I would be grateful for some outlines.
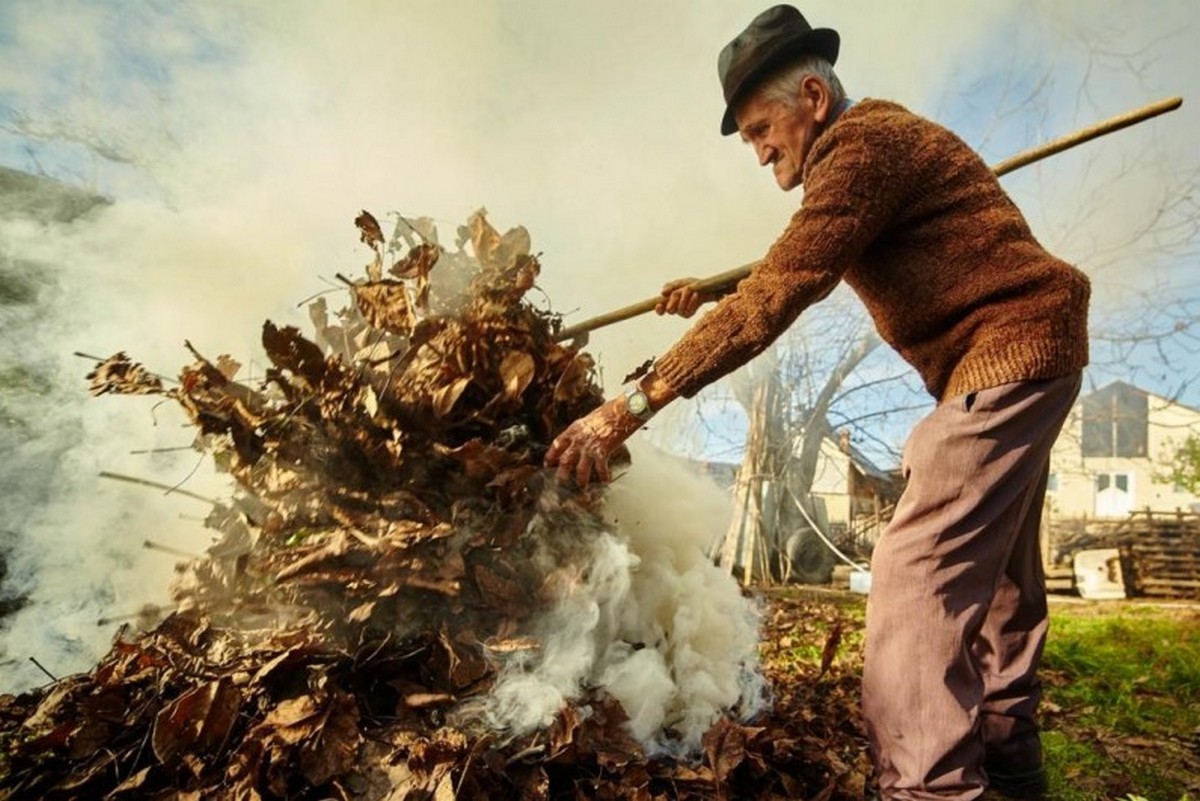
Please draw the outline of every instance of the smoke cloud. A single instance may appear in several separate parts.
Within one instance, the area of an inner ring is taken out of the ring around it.
[[[26,607],[4,622],[0,689],[21,689],[44,681],[30,655],[60,673],[87,669],[116,627],[94,623],[162,600],[174,559],[141,547],[146,538],[191,553],[208,545],[196,500],[98,479],[100,470],[137,475],[214,497],[228,490],[188,452],[129,453],[187,446],[191,437],[172,410],[128,399],[85,400],[81,351],[103,357],[122,349],[168,376],[187,359],[184,339],[211,357],[227,351],[255,371],[261,321],[307,325],[297,304],[366,261],[351,222],[360,209],[429,216],[451,227],[484,205],[497,228],[526,225],[543,262],[541,288],[570,322],[651,295],[671,277],[712,274],[758,258],[785,224],[799,197],[779,193],[742,145],[716,133],[722,108],[715,76],[716,53],[765,3],[524,3],[517,0],[318,3],[168,3],[16,0],[0,8],[0,164],[65,180],[115,201],[77,220],[51,224],[7,217],[0,225],[5,284],[18,273],[37,287],[31,296],[2,305],[5,364],[34,367],[42,388],[2,388],[9,425],[0,479],[10,550],[5,590],[30,597]],[[824,0],[802,5],[812,23],[842,32],[839,72],[852,97],[889,97],[951,125],[996,158],[1149,99],[1185,91],[1197,57],[1190,46],[1197,13],[1189,0],[1156,3],[1154,14],[1116,1],[1043,3],[1014,0],[956,9],[928,0],[897,7],[882,0],[847,5]],[[679,715],[679,696],[709,691],[680,686],[692,659],[715,661],[688,632],[736,612],[703,607],[702,568],[682,559],[666,524],[625,530],[637,507],[614,532],[605,552],[613,581],[592,589],[598,622],[618,633],[589,635],[595,649],[564,681],[546,679],[559,693],[604,674],[615,695],[635,677],[660,678],[647,689],[643,732]],[[1084,259],[1090,238],[1132,231],[1153,198],[1139,171],[1125,179],[1080,187],[1050,169],[1079,172],[1080,162],[1068,156],[1009,184],[1040,235],[1070,230],[1070,257]],[[650,317],[596,333],[591,342],[611,390],[633,366],[666,349],[688,323]],[[1119,164],[1156,143],[1186,162],[1197,121],[1194,102],[1167,119],[1088,147],[1100,164]],[[1085,93],[1074,80],[1095,56],[1075,39],[1119,30],[1128,52],[1155,54],[1135,76],[1116,64]],[[1043,76],[1064,82],[1052,108],[995,118],[1005,91],[1018,94]],[[633,607],[686,647],[608,653],[615,642],[652,642],[656,633],[619,617]],[[637,467],[614,488],[615,501],[641,483]],[[1151,260],[1157,282],[1177,281],[1178,269]],[[658,597],[646,579],[673,565]],[[1098,212],[1079,217],[1079,193],[1087,191]],[[712,698],[733,692],[727,676],[713,679]]]
[[[594,540],[584,575],[561,577],[558,602],[533,625],[544,648],[513,660],[501,674],[492,695],[483,703],[482,713],[496,728],[521,733],[550,724],[566,700],[580,696],[585,688],[600,688],[619,701],[629,717],[628,730],[652,753],[696,753],[705,732],[720,715],[731,709],[747,720],[762,709],[767,698],[757,659],[757,614],[732,577],[713,565],[706,552],[722,532],[730,512],[728,498],[710,480],[697,475],[682,462],[645,446],[634,448],[634,466],[614,483],[606,508],[611,529]]]

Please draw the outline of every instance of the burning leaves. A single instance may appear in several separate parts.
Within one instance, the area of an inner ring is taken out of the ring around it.
[[[257,799],[552,798],[617,799],[771,797],[834,786],[823,769],[817,786],[792,759],[803,750],[793,736],[723,720],[704,739],[706,762],[692,766],[646,758],[619,703],[598,692],[563,707],[548,729],[521,736],[491,731],[469,711],[493,687],[501,664],[537,652],[542,645],[527,624],[560,594],[556,584],[588,571],[586,539],[599,529],[599,494],[571,495],[545,483],[541,455],[559,430],[603,401],[588,355],[553,342],[557,320],[522,300],[540,270],[524,228],[499,234],[479,212],[460,230],[456,249],[443,248],[428,222],[401,220],[390,242],[375,218],[364,212],[354,221],[374,255],[365,281],[349,282],[352,305],[332,315],[323,299],[311,304],[312,339],[293,327],[263,324],[262,344],[270,365],[256,383],[237,381],[238,365],[226,356],[210,359],[188,344],[194,360],[169,388],[121,352],[89,374],[93,394],[159,394],[180,404],[197,430],[197,444],[237,481],[238,495],[208,516],[219,537],[204,558],[181,565],[172,589],[178,610],[149,633],[123,635],[92,673],[58,682],[46,693],[0,697],[0,735],[12,748],[7,775],[0,776],[0,797]],[[547,553],[558,572],[544,573]]]

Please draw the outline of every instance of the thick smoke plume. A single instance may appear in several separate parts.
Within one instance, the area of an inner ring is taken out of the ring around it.
[[[675,460],[649,448],[634,450],[634,466],[615,483],[605,508],[609,529],[591,542],[581,575],[556,574],[552,565],[548,572],[556,581],[558,602],[533,624],[544,648],[511,662],[482,706],[492,724],[521,734],[549,724],[567,700],[580,696],[585,687],[600,687],[620,702],[629,718],[630,731],[652,753],[693,754],[711,725],[728,709],[747,719],[763,709],[766,688],[757,670],[757,616],[731,577],[716,568],[706,554],[729,515],[728,499],[714,484]]]

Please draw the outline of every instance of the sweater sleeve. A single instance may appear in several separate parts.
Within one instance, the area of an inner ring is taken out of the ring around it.
[[[903,201],[908,182],[902,173],[907,161],[899,140],[875,120],[843,118],[816,140],[805,166],[804,203],[766,255],[738,285],[735,292],[725,297],[656,362],[656,372],[678,393],[688,398],[761,353],[793,323],[804,309],[831,293],[847,268],[886,227]]]

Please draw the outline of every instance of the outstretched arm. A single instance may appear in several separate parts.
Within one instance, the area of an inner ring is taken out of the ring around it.
[[[548,467],[556,467],[556,479],[562,483],[572,478],[582,488],[587,487],[593,478],[606,483],[611,479],[608,466],[609,458],[633,433],[643,426],[649,415],[636,416],[628,408],[629,399],[624,393],[607,402],[589,414],[575,421],[554,440],[546,454],[545,463]],[[657,412],[677,397],[677,393],[652,370],[638,384],[649,404],[649,414]]]

